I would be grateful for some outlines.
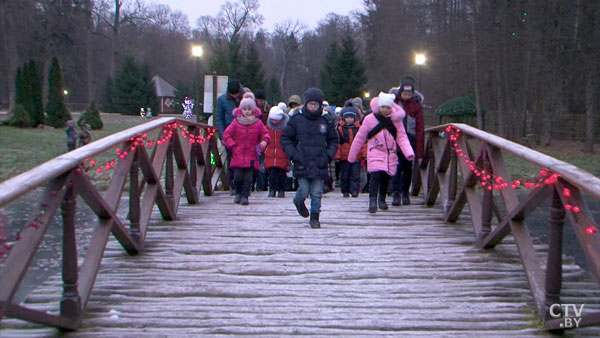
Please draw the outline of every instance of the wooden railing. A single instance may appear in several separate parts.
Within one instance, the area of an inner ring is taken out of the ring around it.
[[[88,303],[110,233],[114,235],[126,251],[131,254],[140,253],[143,249],[153,207],[156,203],[164,220],[175,220],[180,198],[184,190],[189,204],[197,204],[200,191],[211,196],[220,178],[224,188],[228,190],[228,180],[224,166],[226,154],[219,154],[213,127],[173,118],[161,118],[115,134],[60,156],[0,184],[0,208],[29,192],[43,187],[39,204],[26,224],[7,256],[0,274],[0,321],[5,315],[65,329],[74,329],[79,326]],[[60,314],[52,314],[13,303],[13,297],[18,290],[29,267],[44,238],[51,220],[60,206],[63,220],[63,248],[62,261],[63,293],[60,303]],[[82,264],[78,265],[75,216],[77,195],[98,215],[99,225],[93,234]],[[102,194],[87,175],[89,169],[102,172],[114,169],[108,189]],[[123,192],[129,192],[128,215],[125,220],[116,213]],[[116,148],[116,158],[100,166],[94,159]],[[153,141],[148,135],[154,133],[160,135]]]
[[[412,194],[417,195],[422,187],[426,205],[432,206],[440,195],[445,219],[448,223],[456,221],[464,207],[468,205],[477,245],[481,248],[492,248],[509,234],[513,235],[529,284],[540,320],[548,330],[561,330],[564,319],[551,316],[549,310],[552,305],[560,303],[562,275],[562,238],[565,215],[570,222],[596,281],[600,281],[600,232],[581,194],[600,201],[600,179],[574,166],[499,137],[464,124],[451,124],[426,129],[427,137],[425,155],[419,166],[421,175],[415,175]],[[547,200],[551,201],[550,209],[548,254],[545,271],[537,257],[526,221],[531,212]],[[535,179],[524,181],[511,179],[503,158],[503,153],[511,154],[538,167],[540,172]],[[579,326],[600,324],[600,312],[584,313]],[[496,204],[494,194],[499,195],[504,207],[502,211]],[[520,200],[517,195],[518,188],[529,192]],[[479,148],[474,152],[470,146],[479,142]],[[492,228],[494,215],[497,219]]]

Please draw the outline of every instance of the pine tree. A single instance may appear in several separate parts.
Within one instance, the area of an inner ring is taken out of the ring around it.
[[[229,70],[228,74],[230,78],[239,79],[242,75],[244,65],[243,63],[243,59],[241,51],[241,45],[237,37],[230,42],[228,56]],[[242,82],[243,85],[246,86],[246,84]]]
[[[125,115],[137,115],[141,107],[146,108],[146,103],[145,86],[142,78],[140,75],[140,70],[133,57],[131,56],[127,56],[124,61],[121,71],[117,74],[114,85],[114,96],[113,94],[115,112]]]
[[[241,83],[248,87],[254,91],[265,88],[266,81],[265,80],[265,76],[259,56],[258,52],[255,46],[254,42],[250,42],[246,50],[245,62],[240,78]]]
[[[358,58],[354,40],[351,36],[347,36],[342,39],[342,47],[338,49],[337,45],[333,43],[329,46],[326,55],[326,60],[320,75],[320,83],[327,99],[337,104],[342,104],[347,100],[354,97],[361,96],[364,86],[367,81],[365,74],[365,67],[362,61]]]
[[[345,101],[337,100],[339,88],[339,82],[337,79],[340,75],[337,68],[339,61],[337,44],[333,41],[327,48],[325,59],[325,63],[319,75],[320,86],[328,100],[333,103],[341,104]]]
[[[71,115],[67,108],[64,97],[62,75],[57,57],[53,57],[49,72],[48,83],[49,84],[48,91],[48,102],[46,107],[47,119],[47,124],[56,128],[61,128],[65,126],[65,122],[71,119]]]
[[[24,107],[25,102],[26,104],[27,98],[27,93],[26,82],[23,77],[23,68],[19,67],[16,72],[15,81],[15,103],[16,103],[20,104],[22,108],[26,111]]]
[[[151,108],[153,116],[158,116],[159,112],[159,101],[156,95],[155,87],[152,79],[151,72],[150,68],[148,64],[142,64],[139,69],[142,83],[142,90],[144,98],[144,106],[147,108]]]
[[[344,100],[362,95],[363,89],[367,82],[367,78],[365,74],[365,67],[362,61],[358,57],[354,39],[349,34],[346,37],[342,39],[342,45],[339,54],[337,68],[339,76],[337,86],[339,86],[337,100],[336,102],[344,102]]]
[[[282,101],[281,98],[281,91],[279,85],[279,81],[273,76],[271,76],[269,80],[268,85],[266,90],[266,94],[267,102],[275,106],[278,102]]]
[[[227,52],[222,50],[214,50],[214,54],[209,63],[210,69],[214,70],[218,74],[229,74],[229,61]]]
[[[7,124],[14,127],[23,128],[31,127],[31,123],[29,119],[29,115],[21,103],[16,103],[14,107],[12,116],[10,118],[6,123]]]
[[[29,115],[30,121],[33,127],[44,123],[42,95],[42,80],[40,68],[37,62],[31,59],[27,65],[27,72],[24,74],[28,82],[29,96],[26,105],[26,109]]]
[[[95,102],[92,100],[90,107],[83,113],[81,115],[76,124],[81,127],[85,123],[90,125],[91,129],[95,130],[103,128],[103,122],[101,119],[100,114]]]

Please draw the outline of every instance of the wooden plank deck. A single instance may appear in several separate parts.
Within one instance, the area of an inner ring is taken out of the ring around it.
[[[109,244],[81,328],[67,336],[87,337],[154,336],[256,335],[379,336],[552,336],[538,327],[529,289],[511,236],[494,250],[485,251],[476,249],[471,226],[466,213],[454,224],[444,224],[440,209],[416,205],[397,207],[371,215],[367,213],[367,195],[344,199],[337,191],[323,197],[322,229],[309,229],[307,220],[297,215],[289,192],[285,199],[267,198],[264,192],[253,193],[249,206],[234,205],[228,193],[218,192],[212,197],[202,197],[199,205],[181,205],[177,222],[162,222],[156,210],[153,216],[157,223],[149,230],[145,251],[138,256],[128,256],[114,239]],[[576,265],[571,262],[564,267],[564,302],[582,303],[582,296],[600,298],[597,289],[597,285]],[[27,306],[52,311],[57,310],[60,288],[60,276],[56,276],[32,293],[26,301]],[[1,323],[0,336],[45,336],[58,334],[58,330],[5,317]],[[591,327],[567,332],[566,336],[600,336],[600,328]],[[545,245],[538,245],[539,254],[543,256]],[[586,310],[593,307],[586,297]]]

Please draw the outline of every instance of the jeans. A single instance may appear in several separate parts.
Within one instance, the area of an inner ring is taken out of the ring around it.
[[[301,177],[297,178],[298,184],[298,189],[296,193],[294,198],[294,202],[302,202],[310,195],[311,200],[310,213],[320,213],[321,207],[321,199],[323,194],[324,180],[321,178],[311,178]]]

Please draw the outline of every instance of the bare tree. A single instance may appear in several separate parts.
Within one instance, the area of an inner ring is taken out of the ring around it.
[[[280,60],[282,68],[279,78],[279,83],[283,93],[285,94],[289,93],[288,81],[287,74],[291,63],[294,57],[294,53],[298,51],[300,44],[297,38],[304,28],[305,27],[299,20],[293,21],[288,20],[276,25],[273,35],[273,42],[274,48],[278,50],[281,56],[281,60]]]

